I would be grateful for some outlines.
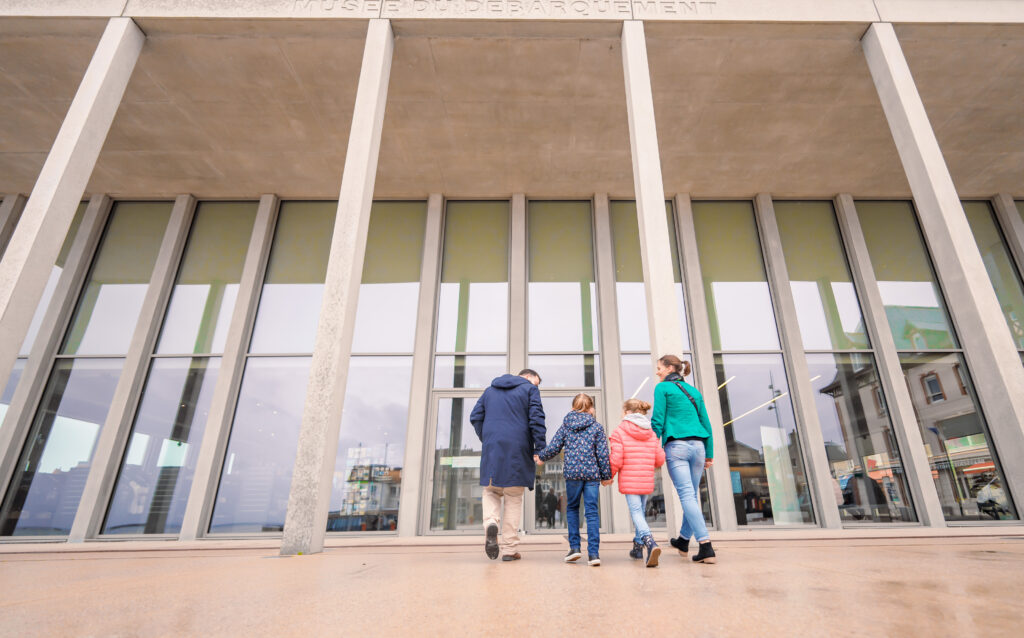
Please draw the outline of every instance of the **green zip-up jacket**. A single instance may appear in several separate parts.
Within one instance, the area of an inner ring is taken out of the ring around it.
[[[707,415],[703,398],[698,390],[678,377],[674,380],[681,384],[695,401],[698,409],[694,410],[694,405],[673,381],[668,377],[655,386],[653,410],[651,421],[653,430],[665,445],[668,438],[701,437],[704,441],[707,460],[713,458],[713,440],[711,426]]]

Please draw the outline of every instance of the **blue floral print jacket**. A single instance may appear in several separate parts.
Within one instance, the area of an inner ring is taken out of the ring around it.
[[[607,436],[604,429],[594,416],[586,412],[571,411],[564,419],[563,423],[551,441],[538,455],[544,461],[551,459],[564,449],[565,454],[563,471],[565,480],[593,481],[608,480],[612,477]]]

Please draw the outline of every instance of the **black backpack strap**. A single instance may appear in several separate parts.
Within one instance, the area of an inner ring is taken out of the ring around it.
[[[699,418],[700,411],[698,406],[695,400],[692,395],[686,391],[682,384],[676,381],[672,381],[684,394],[690,401],[697,412]]]

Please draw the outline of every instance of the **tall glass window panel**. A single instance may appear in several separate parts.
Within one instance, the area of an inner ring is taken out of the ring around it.
[[[632,201],[612,201],[609,206],[614,247],[617,313],[619,328],[620,350],[624,352],[650,352],[650,342],[645,291],[641,260],[641,252],[636,204]],[[670,202],[665,204],[669,228],[669,243],[672,256],[673,271],[684,349],[689,347],[688,334],[674,216]]]
[[[66,263],[73,243],[88,205],[84,202],[79,205],[73,218],[57,259],[51,270],[42,296],[37,306],[25,338],[19,351],[19,357],[28,357],[33,346],[44,317]]]
[[[911,396],[932,474],[946,520],[952,521],[1017,519],[1018,515],[1010,496],[983,417],[962,354],[900,353],[900,361]]]
[[[916,516],[901,456],[873,357],[869,354],[821,354],[807,354],[816,408],[823,434],[832,483],[842,520],[846,522],[917,522]]]
[[[422,202],[374,202],[372,207],[357,309],[352,351],[356,353],[409,353],[413,352],[426,219],[426,204]]]
[[[510,214],[508,201],[468,201],[464,202],[448,202],[446,208],[441,277],[439,292],[435,351],[439,353],[507,353],[509,301],[509,236]]]
[[[103,534],[168,534],[180,531],[204,430],[209,416],[209,408],[220,367],[220,357],[167,357],[153,359],[152,364],[115,487],[103,529]]]
[[[157,354],[218,354],[223,352],[226,335],[237,296],[240,279],[258,206],[256,202],[204,202],[198,206],[183,259],[171,295],[156,350]]]
[[[528,340],[530,353],[561,352],[592,352],[597,350],[597,306],[594,262],[592,213],[590,202],[537,202],[528,203]]]
[[[346,390],[327,526],[327,531],[394,531],[397,525],[408,415],[412,357],[352,357]]]
[[[230,440],[224,462],[210,528],[210,533],[242,533],[281,532],[283,528],[310,365],[310,357],[250,357],[247,362],[238,399]]]
[[[832,203],[827,201],[778,201],[773,204],[780,234],[804,348],[808,350],[840,350],[863,349],[870,347],[858,299],[844,253]]]
[[[778,334],[758,236],[752,203],[747,201],[720,201],[716,202],[693,202],[692,207],[704,288],[707,303],[714,350],[776,350],[780,348]]]
[[[782,358],[780,354],[715,354],[716,375],[720,386],[719,392],[738,522],[742,525],[790,525],[814,522],[802,453]]]
[[[904,201],[858,201],[856,207],[892,335],[899,350],[955,349],[959,347],[918,225],[912,203]]]
[[[507,357],[503,355],[438,355],[435,359],[433,387],[438,388],[487,388],[495,377],[505,374],[507,369]]]
[[[61,353],[65,355],[125,355],[131,341],[173,205],[169,202],[120,202],[114,205],[105,233],[68,331]]]
[[[483,446],[468,419],[478,397],[445,397],[438,399],[434,453],[433,491],[431,501],[430,530],[478,530],[482,524],[482,488],[480,484],[480,458]]]
[[[995,290],[1003,314],[1017,349],[1024,350],[1024,287],[990,203],[982,201],[963,202],[965,213],[981,254],[986,270]]]
[[[122,366],[122,359],[87,358],[83,359],[58,359],[45,390],[0,513],[0,536],[68,535],[74,519],[89,470],[96,443],[106,418]]]
[[[337,202],[312,202],[294,201],[281,204],[271,252],[250,345],[250,353],[312,353],[321,304],[327,264],[337,207]]]

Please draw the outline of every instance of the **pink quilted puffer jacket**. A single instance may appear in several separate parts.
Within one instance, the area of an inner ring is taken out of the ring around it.
[[[644,495],[653,493],[655,484],[655,469],[661,467],[665,461],[665,453],[658,438],[652,430],[647,416],[640,414],[627,414],[610,437],[610,457],[613,476],[619,474],[619,493]]]

